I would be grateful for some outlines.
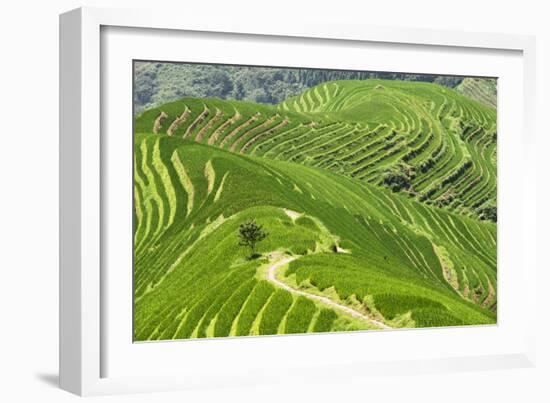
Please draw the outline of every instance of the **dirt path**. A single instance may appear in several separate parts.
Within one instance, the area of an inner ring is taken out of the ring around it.
[[[277,269],[287,264],[296,259],[295,257],[286,257],[275,261],[268,267],[267,274],[267,279],[279,287],[293,294],[303,296],[323,303],[333,308],[346,313],[354,317],[368,322],[382,329],[391,329],[391,327],[360,312],[350,307],[335,302],[329,298],[293,288],[286,284],[276,278],[276,273]]]

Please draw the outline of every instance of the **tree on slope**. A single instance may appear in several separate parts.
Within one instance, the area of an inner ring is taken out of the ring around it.
[[[261,225],[258,225],[254,219],[252,219],[244,223],[239,226],[238,234],[239,238],[239,245],[244,246],[250,248],[251,253],[250,258],[255,257],[256,253],[256,245],[267,237],[268,233],[263,230]]]

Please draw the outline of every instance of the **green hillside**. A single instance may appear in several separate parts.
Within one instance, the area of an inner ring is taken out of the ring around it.
[[[461,214],[486,219],[496,218],[496,111],[445,87],[428,83],[381,80],[349,81],[324,83],[282,103],[278,108],[251,103],[210,99],[185,99],[147,111],[137,119],[136,132],[157,132],[189,139],[241,153],[300,163],[327,169],[364,182],[383,185],[426,203],[446,208]]]
[[[271,161],[238,155],[174,138],[149,134],[136,136],[135,196],[136,200],[135,257],[135,323],[137,340],[277,333],[285,315],[300,299],[266,281],[262,268],[271,263],[270,259],[246,260],[246,252],[237,246],[236,229],[246,218],[255,218],[269,229],[270,235],[259,251],[266,255],[295,256],[283,279],[297,288],[299,284],[314,293],[323,292],[367,312],[393,327],[429,326],[474,323],[493,323],[495,318],[490,309],[496,303],[496,255],[487,251],[494,250],[496,232],[493,224],[479,222],[434,209],[383,190],[316,169],[285,162]],[[264,328],[259,313],[275,291],[284,301],[276,323]],[[377,327],[357,320],[333,309],[331,325],[319,328],[331,330]],[[313,317],[330,308],[314,303],[307,329],[316,329]],[[334,253],[335,245],[349,253]],[[300,214],[296,218],[284,209]]]
[[[481,219],[487,206],[496,205],[496,111],[435,84],[366,80],[327,82],[275,107],[245,102],[187,98],[144,112],[135,119],[134,180],[134,339],[140,341],[149,340],[390,328],[489,324],[496,323],[496,223]],[[258,246],[258,257],[252,258],[238,243],[237,232],[240,224],[253,218],[270,233]]]

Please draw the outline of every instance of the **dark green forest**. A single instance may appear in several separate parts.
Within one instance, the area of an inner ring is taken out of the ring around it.
[[[210,97],[250,101],[260,103],[277,104],[288,98],[299,94],[310,88],[323,82],[338,80],[361,80],[374,78],[413,81],[431,82],[453,88],[463,82],[463,77],[385,72],[354,71],[309,69],[300,69],[213,65],[160,62],[135,62],[134,90],[135,113],[139,113],[143,110],[185,97],[205,98]]]

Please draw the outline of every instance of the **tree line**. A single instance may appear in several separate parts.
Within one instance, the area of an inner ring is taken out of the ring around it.
[[[462,81],[462,77],[402,73],[309,69],[214,65],[162,62],[135,62],[134,67],[134,104],[136,113],[158,105],[185,97],[195,97],[199,98],[212,97],[224,99],[232,99],[271,104],[277,104],[290,97],[297,95],[310,88],[323,82],[337,80],[360,80],[372,78],[432,82],[454,88]]]

